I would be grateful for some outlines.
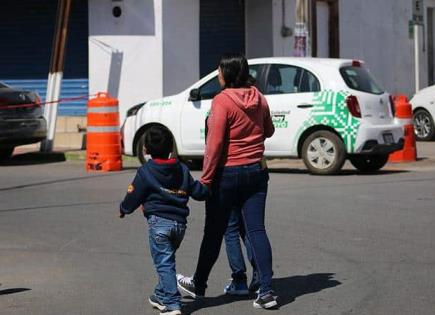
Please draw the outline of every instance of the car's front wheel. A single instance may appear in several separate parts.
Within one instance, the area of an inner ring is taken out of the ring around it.
[[[302,156],[304,163],[309,171],[313,174],[320,175],[330,175],[338,173],[341,169],[345,161],[346,154],[343,142],[337,135],[332,132],[324,130],[314,132],[305,139],[302,148]]]
[[[364,173],[368,173],[377,171],[384,167],[385,165],[388,161],[389,155],[384,155],[381,154],[377,155],[355,155],[349,156],[349,159],[351,163],[355,168]]]
[[[9,159],[11,157],[14,150],[14,147],[8,147],[4,148],[0,148],[0,161],[3,160]]]
[[[428,111],[424,109],[418,109],[413,116],[413,120],[415,132],[416,139],[420,141],[427,141],[435,139],[435,128],[433,119]]]

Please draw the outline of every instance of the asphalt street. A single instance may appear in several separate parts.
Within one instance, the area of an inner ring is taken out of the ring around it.
[[[222,292],[230,273],[224,249],[211,275],[206,299],[198,302],[185,298],[185,314],[262,314],[355,314],[434,315],[435,309],[435,165],[408,168],[397,165],[375,175],[362,175],[348,168],[339,176],[320,177],[308,175],[303,168],[280,168],[272,170],[267,207],[267,227],[273,248],[274,286],[281,307],[274,311],[253,310],[252,297],[239,299],[225,297]],[[85,173],[83,162],[75,161],[45,163],[28,161],[0,166],[0,315],[33,314],[37,315],[82,314],[159,314],[145,302],[157,281],[149,253],[147,231],[142,214],[138,212],[122,220],[117,217],[118,205],[135,173],[134,167],[115,173]],[[188,231],[177,256],[178,272],[191,274],[194,270],[203,228],[204,208],[202,203],[192,201]]]

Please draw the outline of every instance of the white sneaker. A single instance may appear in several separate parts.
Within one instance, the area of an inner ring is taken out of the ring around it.
[[[177,285],[180,290],[185,293],[196,299],[197,298],[201,298],[205,296],[202,294],[198,294],[196,291],[195,285],[192,277],[188,277],[184,276],[181,274],[177,274]]]

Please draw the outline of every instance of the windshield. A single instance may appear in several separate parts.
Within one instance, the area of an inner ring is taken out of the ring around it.
[[[5,84],[1,82],[0,83],[0,88],[7,88],[9,87]]]
[[[340,72],[345,82],[349,88],[356,90],[373,94],[383,94],[384,90],[373,78],[368,70],[362,67],[356,66],[348,66],[340,68]]]

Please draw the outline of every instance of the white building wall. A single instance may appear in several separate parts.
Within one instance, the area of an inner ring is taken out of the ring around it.
[[[340,16],[340,58],[356,58],[364,60],[371,71],[385,88],[392,93],[403,93],[411,97],[414,93],[414,40],[409,37],[408,21],[412,18],[412,1],[406,0],[389,0],[385,1],[371,0],[340,0],[339,4]],[[421,87],[427,86],[428,75],[427,70],[427,50],[424,52],[421,45],[420,50],[420,77]],[[435,6],[435,1],[427,0],[426,5]]]
[[[89,0],[89,90],[91,94],[101,91],[107,91],[119,99],[120,105],[121,122],[125,117],[126,112],[131,106],[149,99],[163,96],[163,68],[162,35],[162,0],[127,0],[116,2],[101,0]],[[112,14],[113,5],[120,5],[123,10],[121,18],[115,18]]]

